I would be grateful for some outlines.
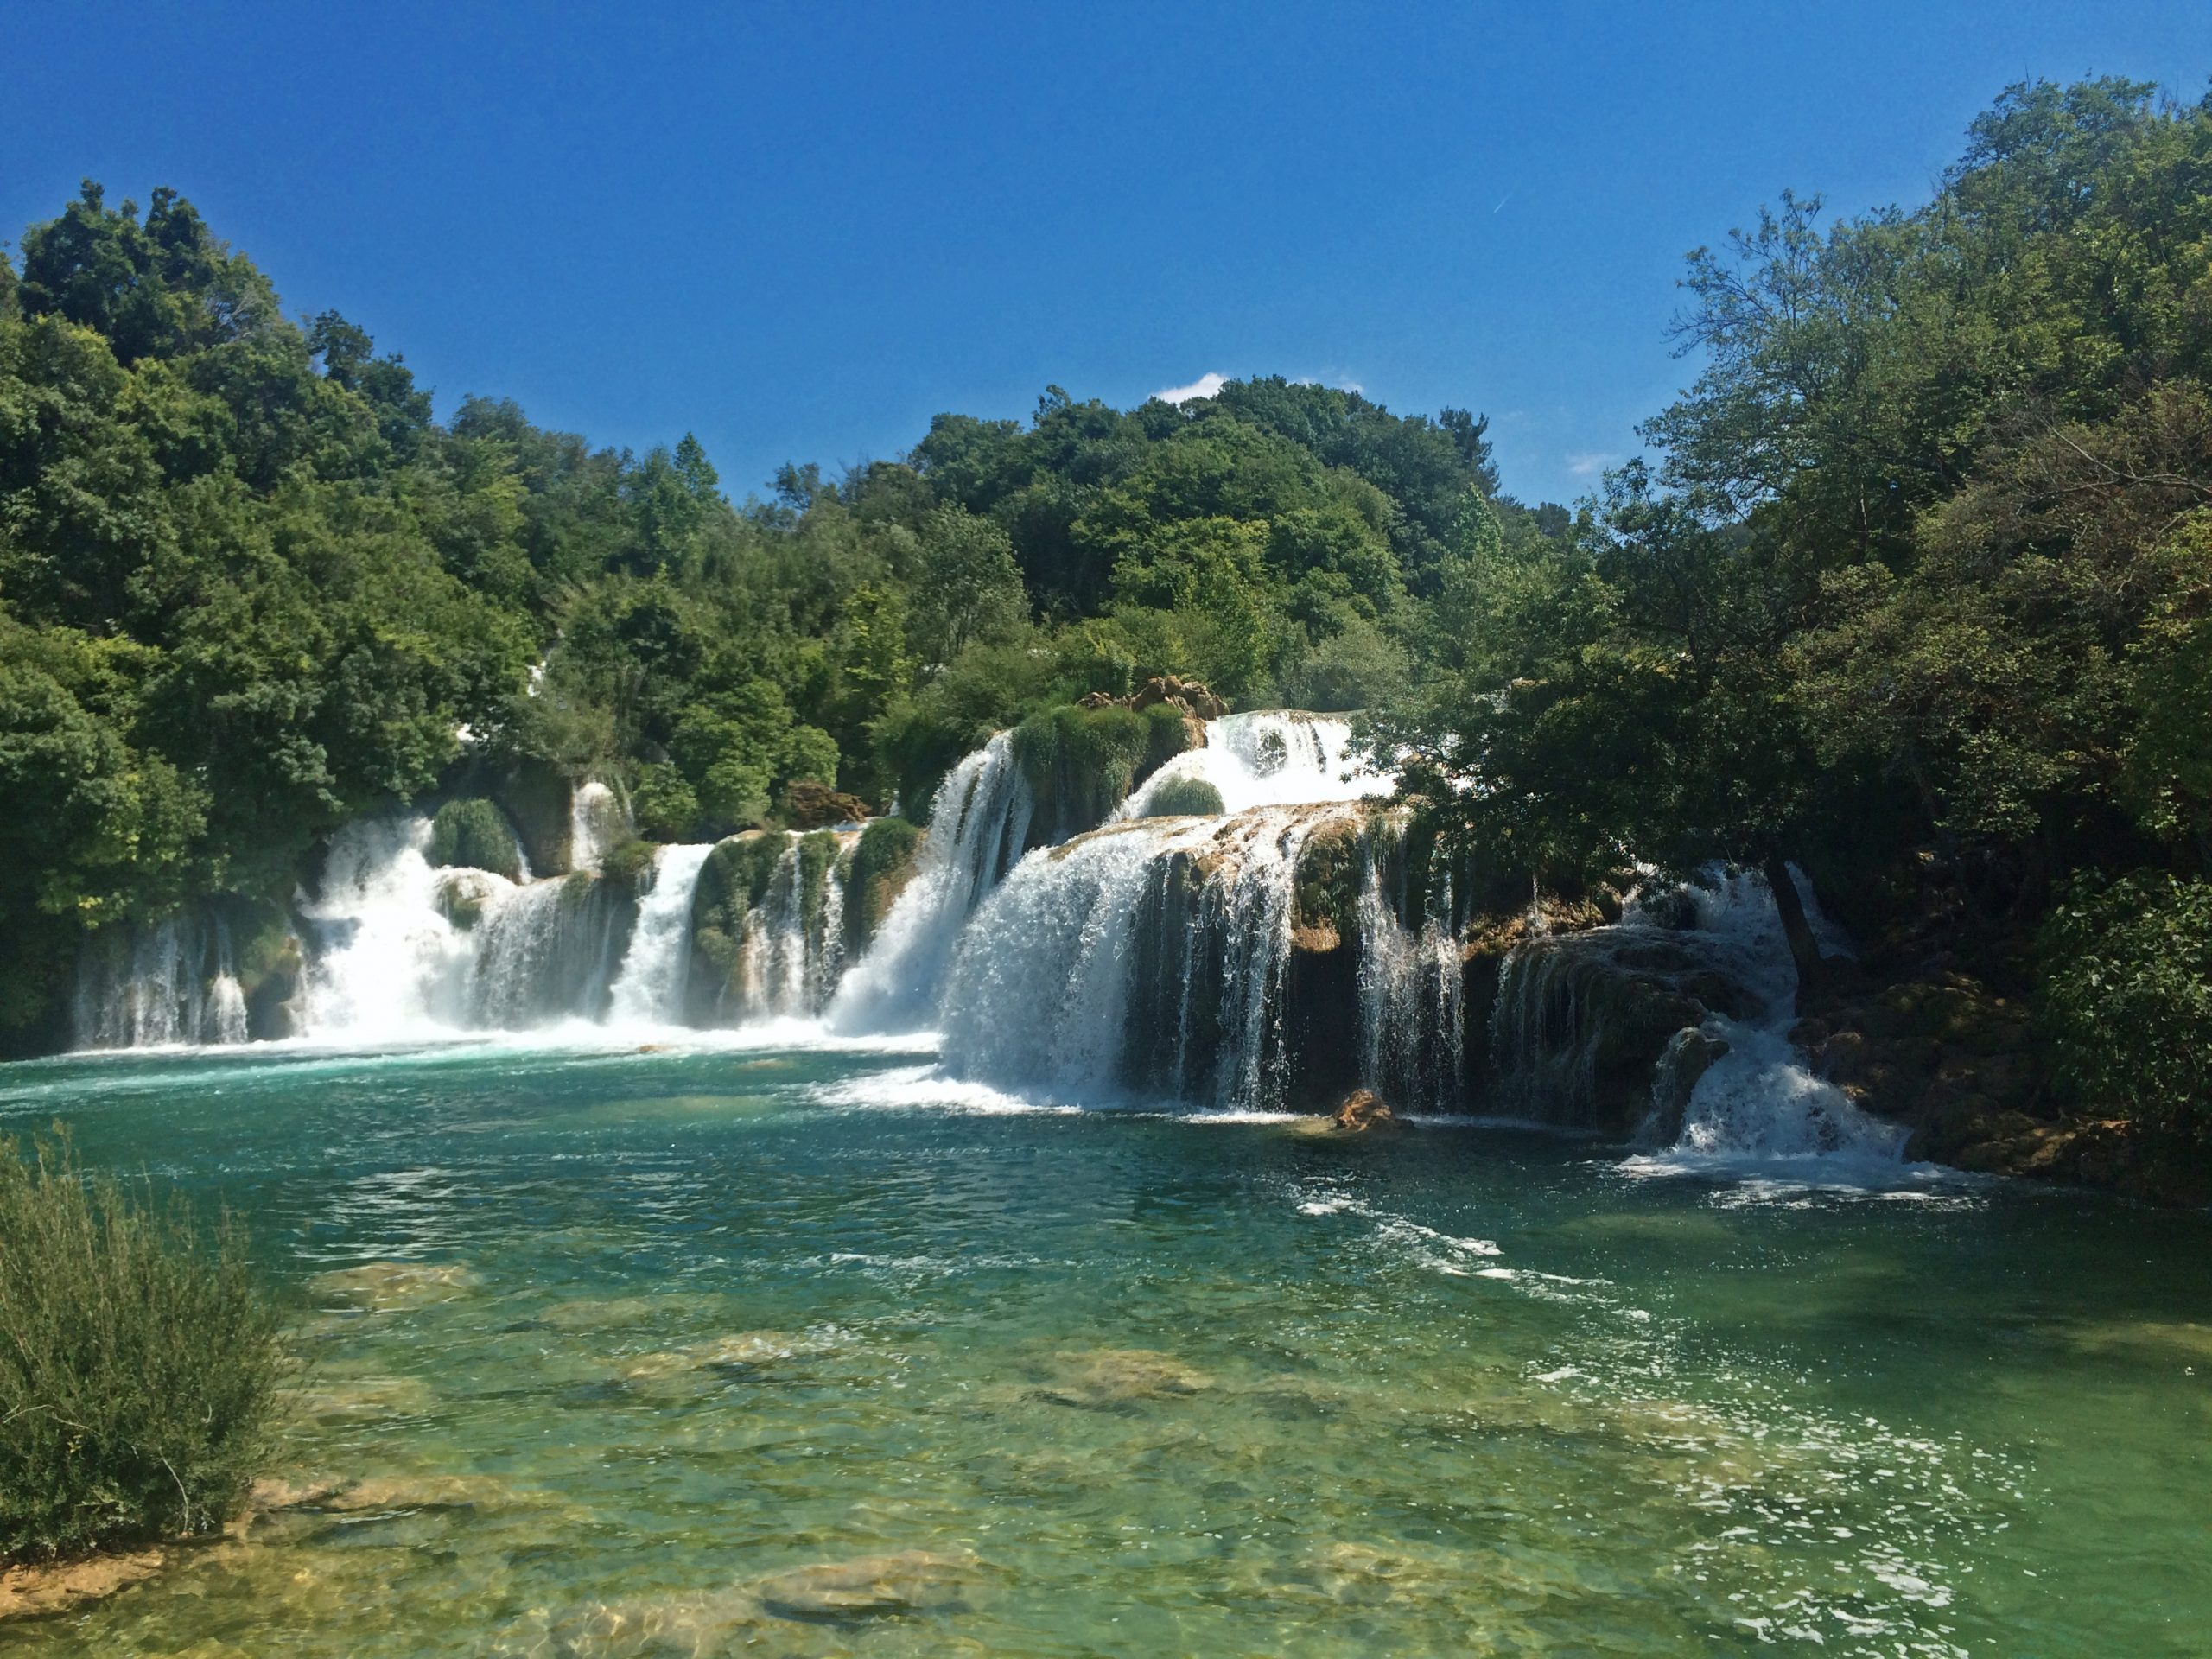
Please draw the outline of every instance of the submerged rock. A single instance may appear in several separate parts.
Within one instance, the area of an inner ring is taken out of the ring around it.
[[[972,1553],[914,1550],[804,1565],[721,1588],[590,1604],[556,1623],[542,1612],[532,1617],[537,1628],[500,1649],[552,1659],[699,1659],[766,1646],[772,1652],[816,1651],[812,1643],[830,1635],[804,1636],[801,1627],[964,1610],[964,1592],[979,1578],[982,1565]]]
[[[732,1651],[738,1631],[763,1622],[766,1616],[758,1599],[741,1590],[733,1590],[594,1603],[547,1629],[542,1637],[507,1647],[506,1651],[525,1653],[536,1659],[709,1659]]]
[[[701,1341],[674,1349],[638,1355],[620,1363],[620,1377],[628,1382],[650,1382],[702,1370],[754,1368],[822,1352],[826,1344],[817,1338],[800,1334],[764,1330],[741,1332]]]
[[[319,1294],[338,1298],[369,1311],[388,1311],[418,1307],[467,1295],[481,1283],[478,1274],[461,1265],[380,1262],[319,1274],[308,1282]]]
[[[434,1396],[428,1384],[420,1378],[403,1376],[364,1376],[326,1379],[318,1386],[295,1393],[290,1398],[296,1415],[321,1423],[360,1422],[422,1414],[429,1408]]]
[[[768,1612],[785,1618],[836,1619],[931,1611],[948,1611],[961,1605],[963,1591],[976,1578],[980,1563],[974,1554],[911,1550],[801,1567],[757,1580],[746,1587]]]
[[[1211,1378],[1168,1355],[1155,1351],[1108,1349],[1060,1355],[1065,1369],[1052,1384],[1036,1390],[1038,1396],[1056,1403],[1092,1409],[1104,1409],[1141,1402],[1193,1395],[1213,1387]]]
[[[22,1564],[0,1569],[0,1621],[55,1615],[106,1597],[150,1577],[162,1568],[167,1558],[160,1548],[105,1554],[86,1560],[48,1564]]]

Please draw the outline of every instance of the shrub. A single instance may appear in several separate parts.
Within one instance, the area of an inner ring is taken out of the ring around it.
[[[1147,817],[1196,816],[1219,816],[1225,810],[1223,798],[1217,788],[1204,779],[1191,777],[1170,777],[1159,782],[1147,803]]]
[[[38,1145],[27,1160],[12,1140],[0,1139],[0,1560],[37,1559],[216,1530],[235,1512],[269,1447],[278,1388],[286,1370],[278,1314],[254,1282],[243,1233],[227,1215],[205,1236],[180,1198],[162,1207],[106,1174],[86,1179],[68,1146]]]
[[[486,798],[473,798],[448,802],[439,809],[433,820],[429,861],[434,866],[483,869],[514,881],[521,875],[518,847],[514,832],[497,806]]]
[[[640,833],[649,839],[666,842],[681,842],[690,836],[701,819],[701,804],[690,785],[676,767],[663,763],[641,766],[631,798],[632,814]]]
[[[2118,1110],[2212,1138],[2212,882],[2140,872],[2106,885],[2091,877],[2078,881],[2063,894],[2044,925],[2037,944],[2045,976],[2040,1012],[2059,1083],[2090,1108]]]

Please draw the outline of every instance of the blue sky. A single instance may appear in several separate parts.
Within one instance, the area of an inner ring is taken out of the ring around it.
[[[1275,373],[1352,385],[1402,412],[1463,404],[1488,412],[1508,488],[1526,499],[1573,499],[1690,373],[1665,340],[1682,257],[1793,186],[1847,212],[1923,197],[1974,115],[2012,79],[2126,73],[2196,99],[2212,74],[2212,5],[2196,3],[1220,7],[1105,5],[630,7],[71,6],[14,0],[0,29],[0,237],[54,213],[87,175],[119,198],[172,183],[270,273],[293,312],[338,308],[404,355],[447,412],[468,391],[513,396],[538,421],[639,449],[696,430],[738,497],[787,457],[838,465],[903,451],[938,410],[1022,416],[1048,382],[1124,405],[1210,373]]]

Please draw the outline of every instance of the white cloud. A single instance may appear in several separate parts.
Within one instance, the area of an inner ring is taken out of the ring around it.
[[[1163,389],[1152,395],[1158,399],[1172,404],[1178,404],[1193,399],[1208,399],[1216,396],[1226,383],[1226,377],[1221,373],[1209,372],[1200,376],[1198,380],[1187,385]]]
[[[1579,478],[1593,477],[1624,459],[1619,454],[1602,452],[1578,452],[1568,454],[1566,458],[1569,473]]]

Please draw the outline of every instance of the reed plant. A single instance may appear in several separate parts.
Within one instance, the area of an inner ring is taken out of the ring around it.
[[[181,1194],[158,1200],[149,1185],[83,1170],[66,1135],[25,1147],[0,1136],[0,1562],[44,1560],[213,1532],[234,1516],[271,1446],[279,1391],[288,1368],[282,1316],[253,1274],[243,1229],[228,1212],[203,1227]]]

